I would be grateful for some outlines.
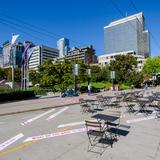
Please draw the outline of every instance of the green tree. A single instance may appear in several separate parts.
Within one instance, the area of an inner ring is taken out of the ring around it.
[[[78,80],[78,83],[83,83],[89,80],[90,77],[89,76],[87,72],[87,69],[90,69],[90,67],[86,65],[83,61],[77,61],[71,64],[74,66],[75,63],[76,65],[76,62],[79,66]]]
[[[148,74],[155,73],[159,73],[160,71],[160,57],[156,57],[152,58],[148,58],[145,63],[143,69],[144,73]]]
[[[61,91],[62,92],[66,90],[69,85],[73,84],[73,66],[71,62],[65,59],[64,60],[63,62],[57,62],[54,64],[55,68],[55,76],[56,84],[57,84]]]
[[[19,68],[14,68],[14,81],[17,82],[21,82],[21,69]],[[7,76],[7,80],[12,81],[12,68],[8,68],[6,71]]]
[[[0,80],[1,80],[5,79],[5,74],[6,76],[4,68],[0,68]]]
[[[51,60],[47,60],[44,64],[39,67],[39,75],[36,75],[40,77],[39,78],[37,77],[35,78],[39,80],[39,82],[40,86],[45,87],[49,87],[54,88],[54,87],[56,84],[55,73],[54,75],[55,71],[55,67],[52,62]]]
[[[121,82],[127,82],[127,78],[132,75],[135,71],[135,70],[137,63],[136,58],[131,55],[119,55],[114,59],[116,60],[112,60],[110,63],[110,70],[114,70],[116,73],[116,81]]]
[[[96,79],[97,82],[108,81],[110,80],[110,74],[109,67],[110,66],[106,65],[105,66],[101,68],[100,72],[97,74]]]
[[[39,72],[34,70],[30,70],[29,73],[29,79],[32,83],[34,85],[40,83],[40,73]]]
[[[101,68],[100,67],[96,65],[97,66],[93,65],[95,66],[90,66],[91,70],[91,78],[93,82],[99,82],[99,73],[101,72]]]

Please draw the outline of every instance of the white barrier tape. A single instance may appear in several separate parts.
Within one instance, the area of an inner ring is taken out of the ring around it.
[[[58,125],[57,129],[58,128],[66,127],[70,126],[74,126],[84,124],[86,123],[83,121],[80,122],[76,122],[64,124]]]
[[[66,107],[64,108],[52,115],[47,118],[46,120],[49,120],[57,116],[69,108],[70,107]]]
[[[20,134],[19,134],[14,137],[13,137],[6,141],[1,144],[0,145],[0,151],[4,149],[18,140],[24,136],[21,132]]]
[[[35,117],[21,123],[21,125],[26,125],[44,116],[54,111],[56,109],[52,109],[39,115]]]
[[[152,116],[141,118],[129,120],[125,121],[128,123],[132,123],[144,121],[154,119],[156,118],[155,114],[154,116]]]
[[[76,129],[70,130],[58,132],[48,134],[36,136],[30,137],[25,140],[24,141],[24,142],[35,141],[45,139],[56,137],[67,135],[73,134],[76,133],[85,132],[86,130],[86,128],[80,128]]]

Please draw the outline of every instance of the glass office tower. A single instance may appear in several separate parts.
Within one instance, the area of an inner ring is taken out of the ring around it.
[[[58,40],[57,43],[57,48],[59,51],[59,57],[63,57],[67,55],[69,50],[69,40],[65,38],[62,38]]]
[[[144,25],[145,21],[144,18],[143,13],[139,13],[134,15],[115,21],[104,27],[104,40],[105,50],[105,54],[108,54],[120,52],[132,51],[136,53],[137,55],[141,55],[146,57],[150,56],[150,48],[149,33],[147,29],[146,31]]]

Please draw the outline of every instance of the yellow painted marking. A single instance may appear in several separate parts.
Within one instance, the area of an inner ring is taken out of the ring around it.
[[[29,142],[23,143],[20,145],[9,150],[5,151],[1,153],[0,152],[0,157],[6,155],[15,151],[17,151],[27,147],[28,146],[29,146],[34,143],[36,142],[31,141],[33,142]]]
[[[14,152],[25,148],[33,144],[34,143],[38,142],[38,140],[36,141],[31,141],[23,143],[18,146],[8,150],[0,153],[0,157],[8,154]],[[73,126],[68,126],[70,127],[66,127],[62,129],[62,128],[58,130],[61,131],[65,131],[69,130],[73,128]]]

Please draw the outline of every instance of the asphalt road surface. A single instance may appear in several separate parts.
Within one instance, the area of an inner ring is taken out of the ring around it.
[[[108,159],[119,160],[138,160],[142,159],[149,160],[151,159],[156,160],[160,160],[160,120],[154,118],[146,119],[145,120],[146,116],[141,114],[139,115],[131,115],[126,113],[122,118],[122,123],[129,125],[131,128],[127,130],[128,134],[124,136],[120,136],[118,142],[114,143],[112,149],[109,145],[104,149],[98,148],[94,148],[93,151],[88,151],[88,138],[85,131],[84,120],[91,118],[92,114],[83,114],[79,111],[81,109],[79,105],[75,105],[73,106],[68,106],[46,110],[24,113],[14,115],[2,116],[0,118],[0,160],[83,160],[90,160],[99,159],[104,160]],[[138,118],[138,121],[134,120]]]

